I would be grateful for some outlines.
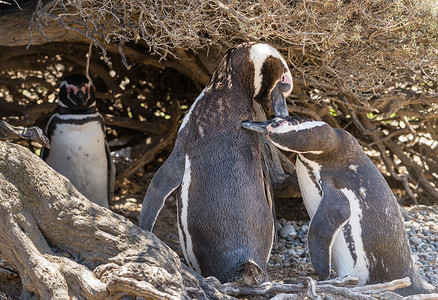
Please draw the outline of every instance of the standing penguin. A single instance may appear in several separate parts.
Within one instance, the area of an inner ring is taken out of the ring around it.
[[[64,78],[61,82],[57,109],[48,122],[46,129],[46,133],[50,141],[50,149],[43,148],[41,156],[51,167],[61,174],[67,177],[81,193],[93,202],[107,208],[113,195],[115,174],[115,168],[105,136],[103,118],[97,111],[93,88],[90,82],[85,76],[78,74],[73,74]]]
[[[286,63],[277,50],[266,44],[256,43],[245,43],[229,50],[220,62],[209,83],[198,97],[184,118],[179,130],[175,146],[170,156],[157,172],[151,182],[145,196],[140,217],[140,228],[151,231],[166,198],[179,187],[177,195],[179,236],[184,256],[190,267],[205,276],[215,276],[222,282],[237,281],[250,284],[264,281],[266,277],[266,267],[273,241],[274,227],[272,206],[269,190],[265,185],[262,164],[260,136],[241,127],[241,121],[254,116],[253,102],[271,106],[277,116],[288,116],[285,99],[292,91],[292,78]]]
[[[311,120],[304,117],[277,118],[264,122],[244,121],[241,126],[254,131],[264,133],[271,142],[280,149],[297,153],[296,171],[305,206],[311,219],[308,236],[308,245],[311,262],[315,269],[323,280],[329,277],[332,262],[339,277],[346,275],[358,277],[361,285],[378,283],[390,281],[408,276],[412,282],[410,286],[395,291],[402,295],[407,295],[433,292],[434,288],[423,281],[417,271],[412,257],[398,204],[394,195],[380,172],[367,156],[355,138],[342,129],[334,129],[324,122]]]

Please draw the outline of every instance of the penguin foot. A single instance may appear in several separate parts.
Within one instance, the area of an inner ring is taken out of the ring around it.
[[[236,275],[232,281],[239,284],[250,286],[257,285],[262,283],[267,280],[267,275],[265,271],[256,263],[250,259],[239,267],[236,273]]]

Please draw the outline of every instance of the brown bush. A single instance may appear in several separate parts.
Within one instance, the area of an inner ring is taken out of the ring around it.
[[[65,73],[84,70],[88,42],[93,43],[101,54],[92,53],[90,69],[97,87],[101,110],[106,114],[111,133],[120,140],[132,140],[119,143],[118,148],[136,144],[134,155],[145,155],[144,140],[152,137],[153,146],[166,131],[170,110],[178,102],[186,110],[209,78],[219,58],[230,47],[242,41],[265,41],[280,49],[290,65],[295,84],[294,93],[289,100],[291,114],[302,114],[326,121],[333,126],[344,128],[356,137],[382,171],[404,204],[419,201],[426,204],[438,203],[438,7],[435,1],[362,1],[358,0],[344,1],[152,1],[145,0],[117,1],[56,0],[45,2],[40,0],[32,18],[33,40],[34,44],[42,44],[38,30],[57,42],[68,38],[53,37],[54,27],[76,34],[73,42],[32,46],[26,51],[20,47],[10,48],[0,59],[1,78],[0,87],[4,100],[0,100],[1,116],[9,121],[15,117],[20,124],[29,125],[44,121],[53,105],[47,99],[53,100],[56,86],[51,84]],[[31,118],[29,112],[40,111],[43,115]],[[154,159],[164,149],[155,149]]]

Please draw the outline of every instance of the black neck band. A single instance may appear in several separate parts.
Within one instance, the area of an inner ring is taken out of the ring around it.
[[[65,107],[59,106],[58,104],[56,111],[58,113],[61,115],[70,114],[93,114],[97,112],[97,110],[95,106],[89,108],[84,110],[75,110]]]

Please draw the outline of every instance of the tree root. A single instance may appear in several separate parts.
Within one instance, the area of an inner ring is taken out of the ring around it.
[[[0,229],[0,256],[9,263],[0,260],[0,276],[14,278],[19,274],[23,288],[22,298],[57,299],[120,299],[126,296],[141,297],[148,299],[236,299],[233,297],[260,297],[278,299],[323,299],[327,297],[347,299],[383,299],[392,300],[404,298],[390,291],[410,285],[409,277],[387,283],[357,287],[358,280],[353,278],[341,278],[318,282],[310,278],[299,284],[288,284],[268,282],[255,286],[246,286],[233,283],[222,284],[215,278],[204,278],[181,263],[179,257],[167,246],[153,234],[142,230],[123,217],[116,214],[89,201],[75,189],[69,181],[49,167],[38,157],[23,147],[5,142],[0,142]],[[417,295],[406,299],[438,299],[438,295]]]
[[[49,141],[40,128],[33,126],[28,128],[20,126],[14,126],[10,125],[4,121],[0,120],[0,140],[13,139],[26,139],[31,140],[37,142],[46,147],[50,149],[50,145]]]
[[[183,299],[186,288],[199,289],[199,285],[185,286],[182,274],[185,272],[177,255],[153,234],[142,230],[126,219],[89,201],[75,189],[69,181],[49,167],[39,158],[20,146],[0,141],[0,225],[1,229],[0,234],[0,255],[18,271],[24,288],[41,299],[118,299],[126,295],[145,297],[149,299]]]

